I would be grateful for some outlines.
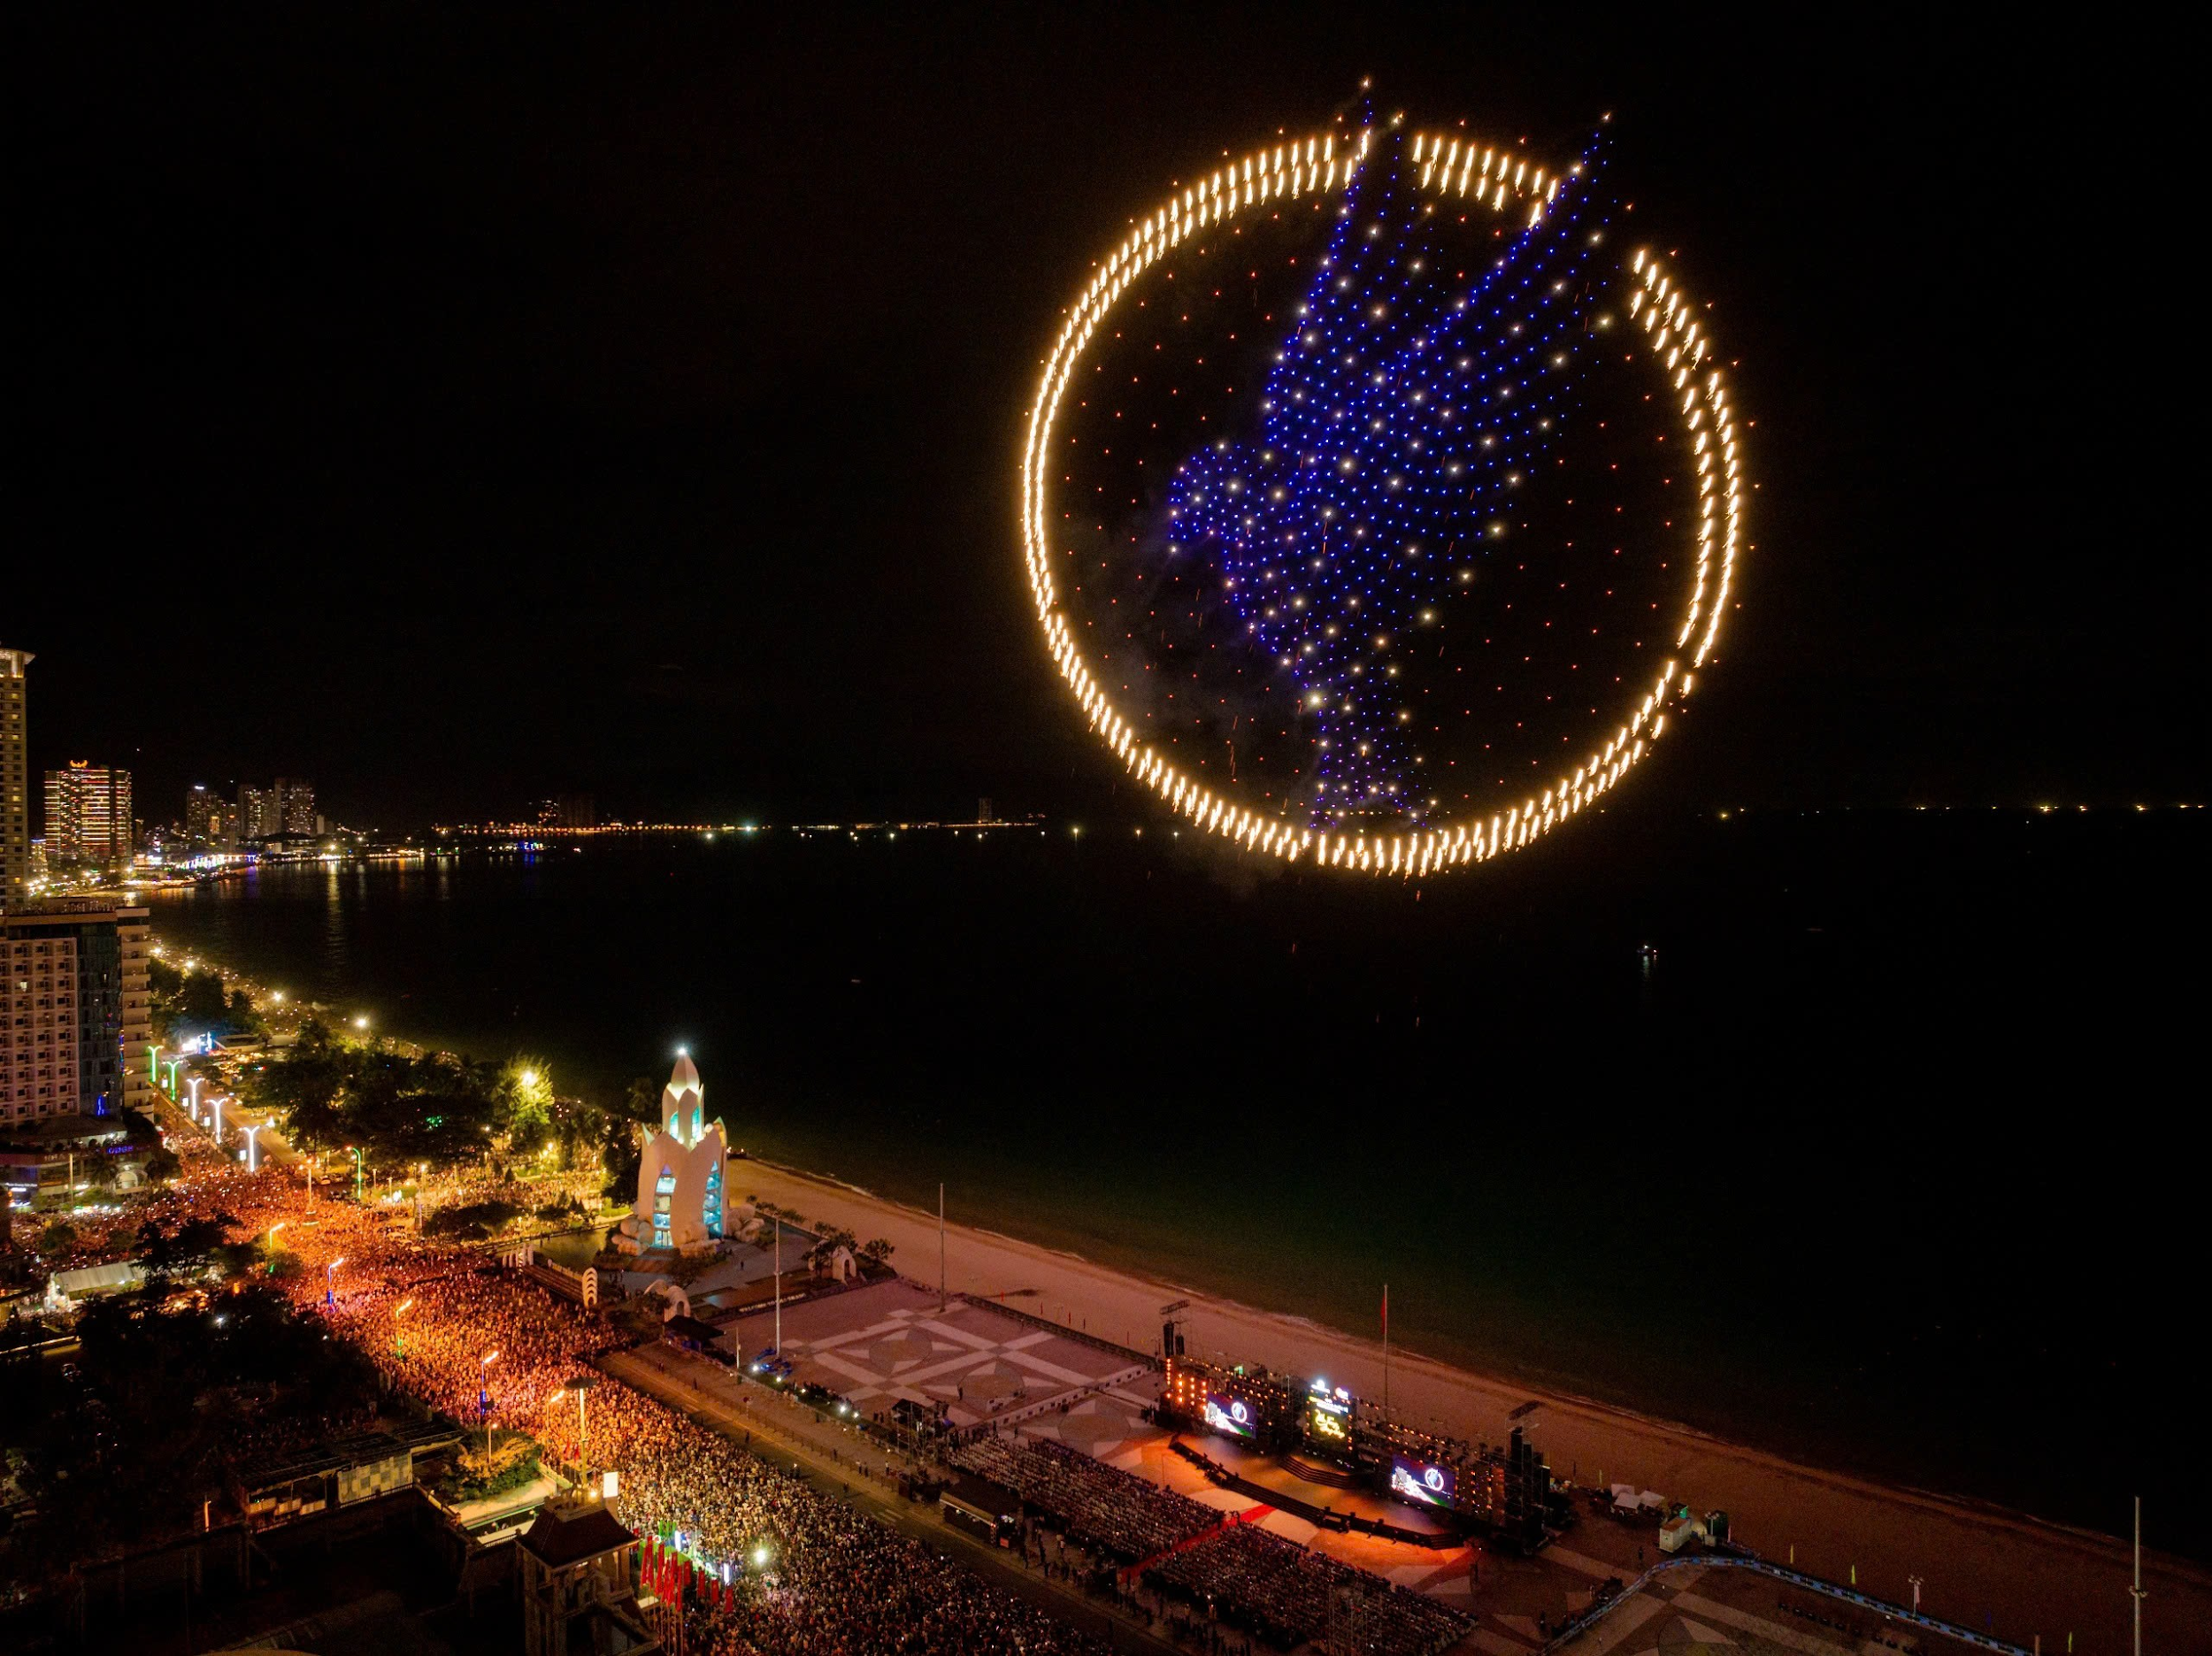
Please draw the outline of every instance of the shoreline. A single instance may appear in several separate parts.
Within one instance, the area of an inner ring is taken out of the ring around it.
[[[1503,1420],[1496,1401],[1540,1400],[1536,1440],[1560,1468],[1590,1481],[1585,1458],[1612,1479],[1636,1470],[1638,1483],[1737,1513],[1753,1545],[1780,1560],[1793,1539],[1803,1567],[1841,1581],[1858,1564],[1863,1583],[1889,1598],[1905,1597],[1900,1561],[1933,1583],[1939,1570],[1956,1586],[1968,1575],[2024,1581],[2034,1570],[2015,1560],[1985,1569],[1980,1541],[1941,1551],[1901,1542],[1858,1544],[1880,1530],[1880,1511],[1923,1506],[1941,1524],[1999,1530],[2063,1576],[2091,1578],[2072,1598],[2055,1591],[2024,1591],[2025,1600],[2094,1598],[2099,1619],[2124,1599],[2124,1584],[2115,1582],[2117,1544],[2084,1520],[2124,1519],[2125,1493],[2069,1511],[2072,1522],[2039,1518],[2031,1505],[1994,1495],[1956,1494],[1919,1484],[1916,1475],[1953,1464],[1943,1445],[1975,1440],[1970,1406],[1949,1437],[1916,1451],[1911,1441],[1759,1431],[1753,1421],[1739,1426],[1711,1396],[1672,1384],[1644,1386],[1643,1357],[1652,1358],[1654,1378],[1694,1376],[1701,1361],[1724,1387],[1745,1373],[1697,1350],[1693,1334],[1671,1330],[1659,1319],[1600,1327],[1596,1336],[1620,1361],[1620,1378],[1600,1368],[1585,1375],[1558,1364],[1517,1361],[1520,1351],[1543,1352],[1544,1326],[1461,1315],[1471,1338],[1448,1331],[1462,1308],[1448,1298],[1436,1300],[1420,1338],[1455,1354],[1443,1356],[1393,1342],[1394,1376],[1403,1376],[1409,1397],[1430,1385],[1452,1395],[1451,1413],[1465,1436],[1502,1437]],[[1153,1308],[1171,1299],[1194,1298],[1239,1334],[1214,1342],[1298,1374],[1346,1365],[1371,1373],[1378,1342],[1347,1332],[1334,1319],[1357,1323],[1363,1289],[1333,1256],[1311,1251],[1260,1258],[1258,1272],[1207,1252],[1203,1238],[1173,1232],[1164,1242],[1142,1219],[1092,1199],[1112,1193],[1087,1188],[1080,1174],[995,1192],[968,1192],[962,1208],[997,1215],[1017,1232],[967,1225],[961,1233],[1036,1266],[1001,1274],[1008,1287],[1056,1277],[1075,1287],[1071,1298],[1082,1306],[1101,1293],[1130,1307],[1128,1332],[1148,1347],[1159,1322]],[[818,1215],[834,1203],[896,1219],[914,1236],[899,1263],[925,1277],[934,1216],[925,1199],[899,1201],[855,1182],[805,1170],[848,1161],[833,1134],[826,1143],[802,1138],[777,1149],[787,1161],[756,1160],[755,1169],[792,1180],[793,1206]],[[2024,1489],[2047,1484],[2073,1453],[2072,1438],[2098,1429],[2057,1395],[2052,1429],[2031,1426],[2008,1438]],[[380,1031],[436,1021],[452,1008],[401,993],[378,1011]],[[503,1004],[476,1037],[434,1036],[432,1045],[483,1051],[526,1039],[518,1022],[509,1032]],[[200,952],[212,960],[262,961],[267,947],[258,939],[213,927]],[[177,907],[155,902],[157,930],[173,942],[203,928],[186,920],[186,902],[172,897]],[[2212,1627],[2201,1587],[2202,1560],[2181,1558],[2182,1593]],[[895,1148],[890,1163],[864,1154],[859,1175],[911,1187]],[[1300,1301],[1325,1306],[1320,1319],[1267,1311],[1268,1304]],[[1798,1491],[1797,1499],[1768,1505],[1759,1485],[1768,1476]],[[1225,1290],[1195,1289],[1177,1280],[1189,1266],[1210,1271]],[[1780,1399],[1815,1400],[1822,1376],[1815,1370]],[[1823,1506],[1831,1493],[1865,1520],[1832,1522]],[[2082,1622],[2017,1622],[2024,1644],[2035,1630],[2058,1634]],[[2187,1457],[2171,1453],[2179,1432],[2169,1432],[2164,1448],[2145,1447],[2166,1459],[2162,1476]],[[1947,1609],[1955,1619],[1975,1622],[1974,1606],[1956,1602]],[[296,976],[314,977],[318,957],[302,955]],[[572,1073],[599,1075],[572,1054],[567,1060]],[[1706,1482],[1706,1462],[1720,1465],[1726,1476]],[[1747,1483],[1755,1493],[1742,1501],[1728,1491]],[[2162,1514],[2171,1523],[2176,1509],[2170,1490]],[[1047,1288],[1056,1315],[1064,1297]],[[1280,1263],[1299,1267],[1287,1274],[1266,1268]],[[1686,1410],[1702,1425],[1671,1418]],[[1141,1293],[1155,1293],[1150,1305],[1134,1305]],[[2154,1535],[2162,1511],[2153,1508]],[[871,1126],[896,1131],[888,1120]]]
[[[2122,1648],[2129,1619],[2127,1545],[2117,1538],[1982,1501],[1812,1467],[1691,1427],[1557,1389],[1471,1369],[1394,1345],[1389,1354],[1392,1399],[1403,1416],[1425,1415],[1463,1436],[1502,1442],[1513,1423],[1525,1427],[1555,1469],[1590,1485],[1583,1460],[1609,1481],[1633,1481],[1694,1506],[1729,1509],[1743,1540],[1766,1555],[1904,1602],[1911,1574],[1926,1576],[1925,1607],[1967,1626],[1990,1625],[2020,1643],[2085,1634],[2101,1643],[2076,1649]],[[1038,1315],[1056,1314],[1094,1334],[1149,1351],[1161,1303],[1187,1299],[1191,1350],[1299,1375],[1327,1362],[1362,1395],[1380,1395],[1381,1345],[1304,1316],[1278,1312],[984,1226],[946,1224],[946,1286],[995,1297],[1019,1291]],[[903,1273],[924,1281],[937,1215],[844,1180],[762,1158],[747,1158],[744,1192],[895,1243]],[[2212,1626],[2212,1572],[2178,1557],[2146,1551],[2145,1580],[2182,1625]]]
[[[1628,1426],[1703,1443],[1717,1450],[1760,1457],[1780,1467],[1866,1491],[1916,1499],[2078,1538],[2087,1545],[2124,1551],[2128,1541],[2118,1534],[2045,1515],[1986,1496],[1886,1478],[1878,1474],[1830,1467],[1660,1412],[1579,1390],[1557,1372],[1540,1365],[1493,1365],[1479,1355],[1453,1356],[1423,1352],[1392,1339],[1392,1368],[1416,1362],[1503,1391],[1511,1390],[1597,1415],[1613,1417]],[[1190,1298],[1374,1353],[1379,1364],[1380,1341],[1319,1317],[1280,1311],[1235,1292],[1174,1281],[1141,1259],[1127,1262],[1094,1257],[1073,1248],[977,1224],[949,1226],[1087,1269],[1149,1284],[1171,1297]],[[850,1180],[748,1152],[744,1160],[814,1186],[827,1187],[935,1224],[935,1214]],[[2212,1562],[2177,1553],[2159,1554],[2200,1574],[2212,1586]]]

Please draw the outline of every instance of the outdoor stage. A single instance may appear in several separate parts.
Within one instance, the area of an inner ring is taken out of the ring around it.
[[[1148,1356],[995,1304],[953,1297],[941,1315],[936,1291],[900,1277],[804,1301],[784,1308],[782,1355],[792,1364],[789,1385],[818,1384],[844,1399],[864,1418],[886,1413],[900,1399],[941,1409],[955,1430],[998,1430],[1061,1443],[1303,1545],[1464,1606],[1468,1603],[1471,1549],[1456,1538],[1438,1551],[1326,1530],[1296,1514],[1297,1506],[1329,1507],[1418,1530],[1440,1530],[1426,1515],[1375,1494],[1315,1484],[1298,1478],[1279,1461],[1215,1437],[1182,1433],[1185,1441],[1280,1501],[1219,1486],[1170,1446],[1176,1435],[1141,1418],[1158,1399],[1162,1378]],[[751,1312],[730,1326],[748,1366],[773,1344],[774,1314],[769,1309]]]

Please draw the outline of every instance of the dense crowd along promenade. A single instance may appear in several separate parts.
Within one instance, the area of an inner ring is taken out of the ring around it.
[[[838,1429],[816,1436],[812,1469],[848,1487],[831,1494],[749,1451],[753,1426],[791,1445],[798,1414],[774,1384],[755,1384],[614,1318],[594,1315],[479,1249],[422,1237],[403,1202],[347,1200],[350,1182],[309,1190],[297,1162],[248,1171],[197,1131],[174,1132],[186,1169],[175,1184],[79,1217],[77,1251],[89,1260],[128,1254],[144,1230],[213,1221],[260,1250],[273,1284],[365,1355],[386,1388],[472,1433],[494,1430],[534,1439],[547,1465],[615,1476],[611,1506],[660,1560],[683,1558],[692,1648],[742,1652],[1000,1647],[1049,1651],[1099,1648],[1046,1602],[940,1555],[868,1512],[869,1491],[828,1464]],[[992,1232],[953,1226],[849,1186],[754,1160],[730,1158],[726,1173],[745,1212],[813,1215],[812,1226],[879,1237],[908,1262],[944,1261],[942,1289],[884,1273],[798,1307],[755,1301],[726,1330],[749,1356],[772,1343],[875,1414],[889,1401],[854,1361],[872,1341],[884,1376],[935,1339],[973,1340],[976,1350],[919,1359],[949,1395],[960,1375],[964,1420],[931,1473],[974,1473],[1019,1500],[1021,1560],[1067,1571],[1108,1614],[1133,1606],[1203,1629],[1198,1637],[1287,1649],[1356,1631],[1363,1650],[1425,1656],[1510,1622],[1513,1587],[1459,1536],[1411,1581],[1416,1552],[1353,1549],[1255,1521],[1253,1500],[1216,1502],[1183,1461],[1223,1471],[1209,1454],[1168,1437],[1169,1399],[1130,1380],[1143,1322],[1175,1289]],[[1878,1584],[1941,1559],[1939,1611],[1961,1626],[1987,1619],[1998,1648],[2025,1647],[2037,1623],[2097,1635],[2079,1650],[2118,1648],[2099,1608],[2116,1572],[2110,1545],[2003,1514],[1810,1471],[1637,1416],[1466,1374],[1402,1350],[1394,1369],[1396,1415],[1495,1437],[1532,1414],[1554,1462],[1587,1493],[1610,1468],[1735,1511],[1760,1553],[1842,1583]],[[1316,1361],[1365,1395],[1374,1382],[1367,1344],[1301,1319],[1194,1296],[1189,1366],[1209,1388],[1231,1386],[1216,1358],[1305,1375]],[[1552,1622],[1528,1629],[1530,1649],[1611,1572],[1633,1576],[1645,1553],[1601,1518],[1543,1550]],[[979,1392],[976,1377],[1018,1347],[1056,1362],[1087,1431],[1062,1443],[1024,1392]],[[2176,1608],[2208,1602],[2200,1572],[2159,1559],[2152,1591]],[[234,1447],[258,1458],[310,1446],[262,1431]],[[293,1430],[326,1434],[375,1423],[329,1418]],[[1112,1429],[1097,1408],[1118,1391],[1129,1413]],[[976,1320],[1015,1324],[989,1353]],[[484,1194],[472,1174],[449,1184],[455,1200]],[[1148,1422],[1141,1467],[1128,1415]]]
[[[403,1239],[373,1210],[326,1198],[313,1202],[287,1176],[231,1173],[199,1165],[188,1184],[132,1218],[168,1223],[227,1213],[242,1235],[266,1236],[274,1225],[302,1269],[280,1277],[303,1313],[321,1315],[370,1359],[391,1388],[468,1425],[488,1421],[537,1438],[548,1460],[573,1465],[582,1445],[591,1469],[618,1474],[617,1515],[643,1536],[682,1542],[687,1554],[715,1566],[728,1562],[740,1589],[723,1604],[692,1597],[690,1650],[722,1656],[859,1656],[868,1652],[957,1652],[997,1649],[1085,1656],[1106,1648],[1019,1599],[616,1380],[599,1380],[582,1420],[563,1402],[565,1384],[625,1337],[495,1269],[480,1252]]]

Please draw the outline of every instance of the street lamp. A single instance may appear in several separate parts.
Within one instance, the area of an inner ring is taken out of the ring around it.
[[[486,1450],[488,1460],[492,1450],[492,1434],[487,1374],[484,1384],[480,1384],[480,1411],[484,1420],[486,1434]],[[492,1348],[480,1359],[480,1367],[486,1370],[499,1358],[499,1348]]]
[[[267,1123],[262,1123],[246,1125],[242,1129],[247,1138],[247,1171],[253,1172],[258,1171],[258,1156],[257,1134]]]
[[[403,1333],[400,1328],[400,1320],[414,1303],[411,1295],[394,1308],[395,1331],[395,1357],[403,1357]]]
[[[334,1270],[347,1261],[342,1255],[326,1262],[326,1307],[334,1307]]]
[[[277,1248],[276,1235],[289,1221],[278,1221],[271,1226],[268,1235],[266,1248],[268,1258],[268,1274],[274,1274]]]
[[[213,1118],[213,1135],[218,1146],[221,1144],[223,1136],[222,1107],[225,1100],[223,1095],[215,1095],[210,1100]]]
[[[204,1077],[196,1074],[190,1077],[189,1084],[191,1095],[190,1108],[196,1119],[197,1116],[201,1088],[204,1082]]]
[[[353,1020],[353,1025],[357,1030],[365,1031],[369,1027],[370,1020],[366,1015],[358,1015]]]
[[[579,1453],[578,1457],[579,1487],[582,1487],[588,1478],[587,1433],[585,1395],[595,1384],[595,1376],[580,1374],[570,1378],[552,1394],[552,1400],[557,1400],[568,1392],[574,1392],[578,1406],[579,1432]]]

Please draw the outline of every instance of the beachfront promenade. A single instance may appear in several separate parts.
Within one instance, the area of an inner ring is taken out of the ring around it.
[[[1923,1608],[1960,1624],[2062,1652],[2070,1633],[2079,1656],[2127,1650],[2130,1622],[2127,1549],[2117,1541],[1805,1467],[1630,1413],[1469,1373],[1399,1349],[1391,1355],[1392,1404],[1413,1422],[1440,1422],[1462,1436],[1501,1442],[1516,1423],[1529,1431],[1557,1472],[1656,1489],[1700,1510],[1727,1509],[1745,1545],[1836,1581],[1906,1602],[1911,1576],[1924,1577]],[[1201,1295],[994,1233],[954,1225],[945,1243],[948,1288],[998,1297],[1029,1313],[1144,1350],[1155,1346],[1163,1304],[1188,1298],[1184,1317],[1192,1354],[1262,1363],[1291,1374],[1322,1373],[1364,1397],[1382,1394],[1380,1346],[1283,1315]],[[732,1169],[731,1189],[896,1245],[896,1264],[917,1280],[933,1277],[940,1247],[935,1216],[807,1175],[755,1161]],[[2212,1570],[2147,1552],[2146,1649],[2212,1651]]]

